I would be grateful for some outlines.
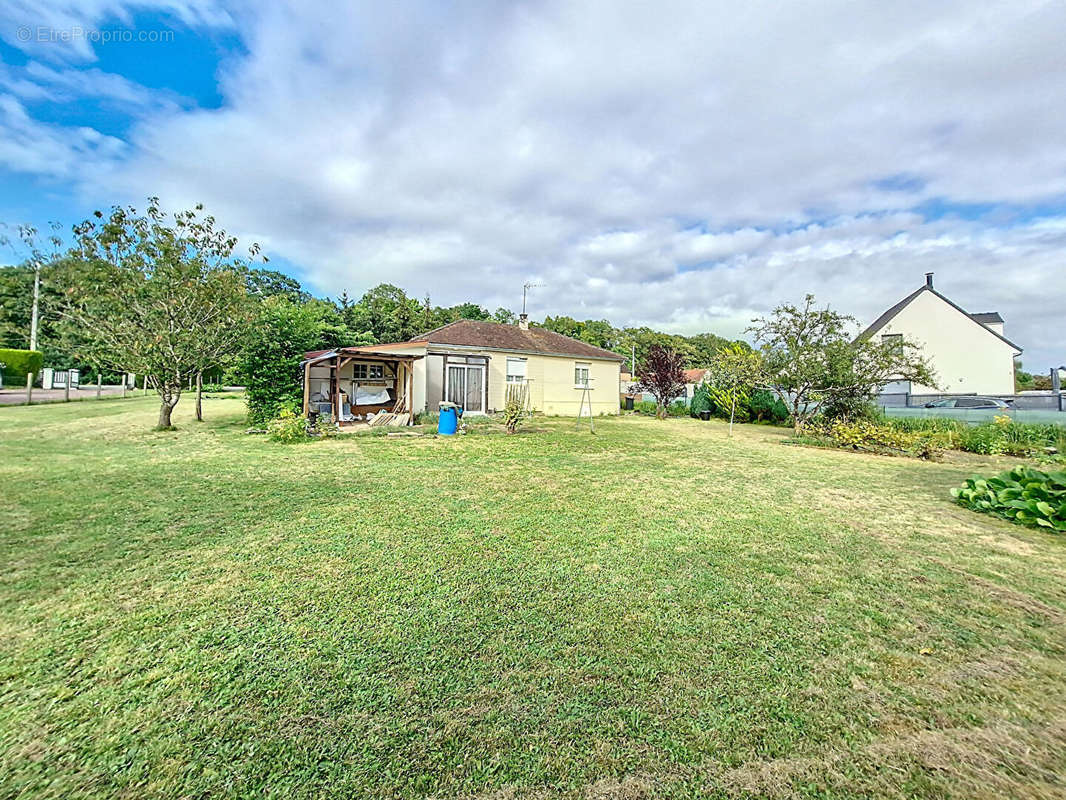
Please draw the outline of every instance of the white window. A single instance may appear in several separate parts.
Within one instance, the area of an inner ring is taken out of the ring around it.
[[[527,363],[526,359],[520,358],[512,358],[508,357],[506,362],[507,372],[506,379],[507,383],[521,383],[526,380],[527,372]]]
[[[375,364],[357,363],[353,365],[354,371],[354,378],[357,380],[379,380],[383,379],[384,373],[382,364]]]
[[[575,362],[575,387],[583,388],[588,384],[590,376],[590,363]]]
[[[902,354],[903,350],[903,334],[883,334],[881,338],[883,344],[889,346],[895,353]]]

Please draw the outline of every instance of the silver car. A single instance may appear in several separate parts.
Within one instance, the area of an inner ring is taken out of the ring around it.
[[[1011,408],[1010,404],[997,398],[968,396],[967,397],[947,398],[926,403],[924,408],[946,408],[969,409],[992,409],[1007,410]]]

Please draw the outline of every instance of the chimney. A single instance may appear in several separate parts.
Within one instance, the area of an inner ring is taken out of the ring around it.
[[[519,320],[518,325],[521,330],[529,330],[528,315],[525,313],[521,313],[519,316]]]
[[[932,272],[925,273],[926,282],[925,286],[931,289],[933,288],[933,277],[934,273]]]

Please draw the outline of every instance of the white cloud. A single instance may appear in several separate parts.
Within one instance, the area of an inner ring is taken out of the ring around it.
[[[362,3],[311,13],[303,3],[221,9],[197,2],[180,12],[198,24],[234,25],[250,52],[221,78],[225,104],[215,111],[157,110],[131,136],[129,149],[97,156],[101,168],[79,184],[88,197],[104,204],[158,194],[173,206],[202,201],[230,228],[259,238],[270,250],[301,266],[318,289],[335,294],[389,281],[445,304],[466,299],[514,307],[528,278],[545,284],[531,295],[531,311],[735,334],[752,314],[809,291],[867,320],[898,299],[934,270],[944,291],[972,311],[998,308],[1037,364],[1062,356],[1054,330],[1066,286],[1066,241],[1059,218],[1019,225],[995,214],[1002,206],[1060,202],[1066,191],[1066,61],[1060,55],[1066,5],[1032,0],[987,3],[785,4],[766,10],[738,3],[551,1],[529,4]],[[929,201],[991,205],[995,213],[978,221],[949,216],[931,222],[908,210]],[[112,6],[96,5],[88,14],[99,21]]]
[[[119,139],[104,135],[89,127],[61,128],[40,123],[31,118],[18,100],[10,95],[0,94],[0,165],[16,171],[29,172],[50,177],[68,178],[72,175],[80,173],[88,177],[98,163],[108,163],[121,156],[126,149],[126,144]]]

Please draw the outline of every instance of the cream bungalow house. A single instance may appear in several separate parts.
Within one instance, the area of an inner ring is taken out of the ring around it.
[[[938,388],[898,382],[884,387],[884,393],[902,392],[917,395],[942,393],[949,394],[1011,395],[1015,392],[1014,375],[1014,360],[1023,350],[1004,336],[1004,321],[997,312],[970,314],[933,288],[933,273],[927,273],[924,285],[890,308],[873,322],[861,335],[865,337],[879,336],[882,341],[905,340],[921,347],[940,383]]]
[[[436,411],[441,401],[456,402],[468,414],[487,414],[503,408],[509,386],[520,389],[530,409],[552,415],[577,415],[587,383],[593,415],[620,413],[619,376],[623,356],[541,328],[530,328],[525,317],[516,325],[463,319],[440,327],[407,341],[308,354],[305,363],[305,410],[316,409],[316,402],[326,402],[321,410],[333,410],[349,401],[353,416],[387,409],[401,396],[412,412]],[[342,392],[344,400],[334,400]]]

